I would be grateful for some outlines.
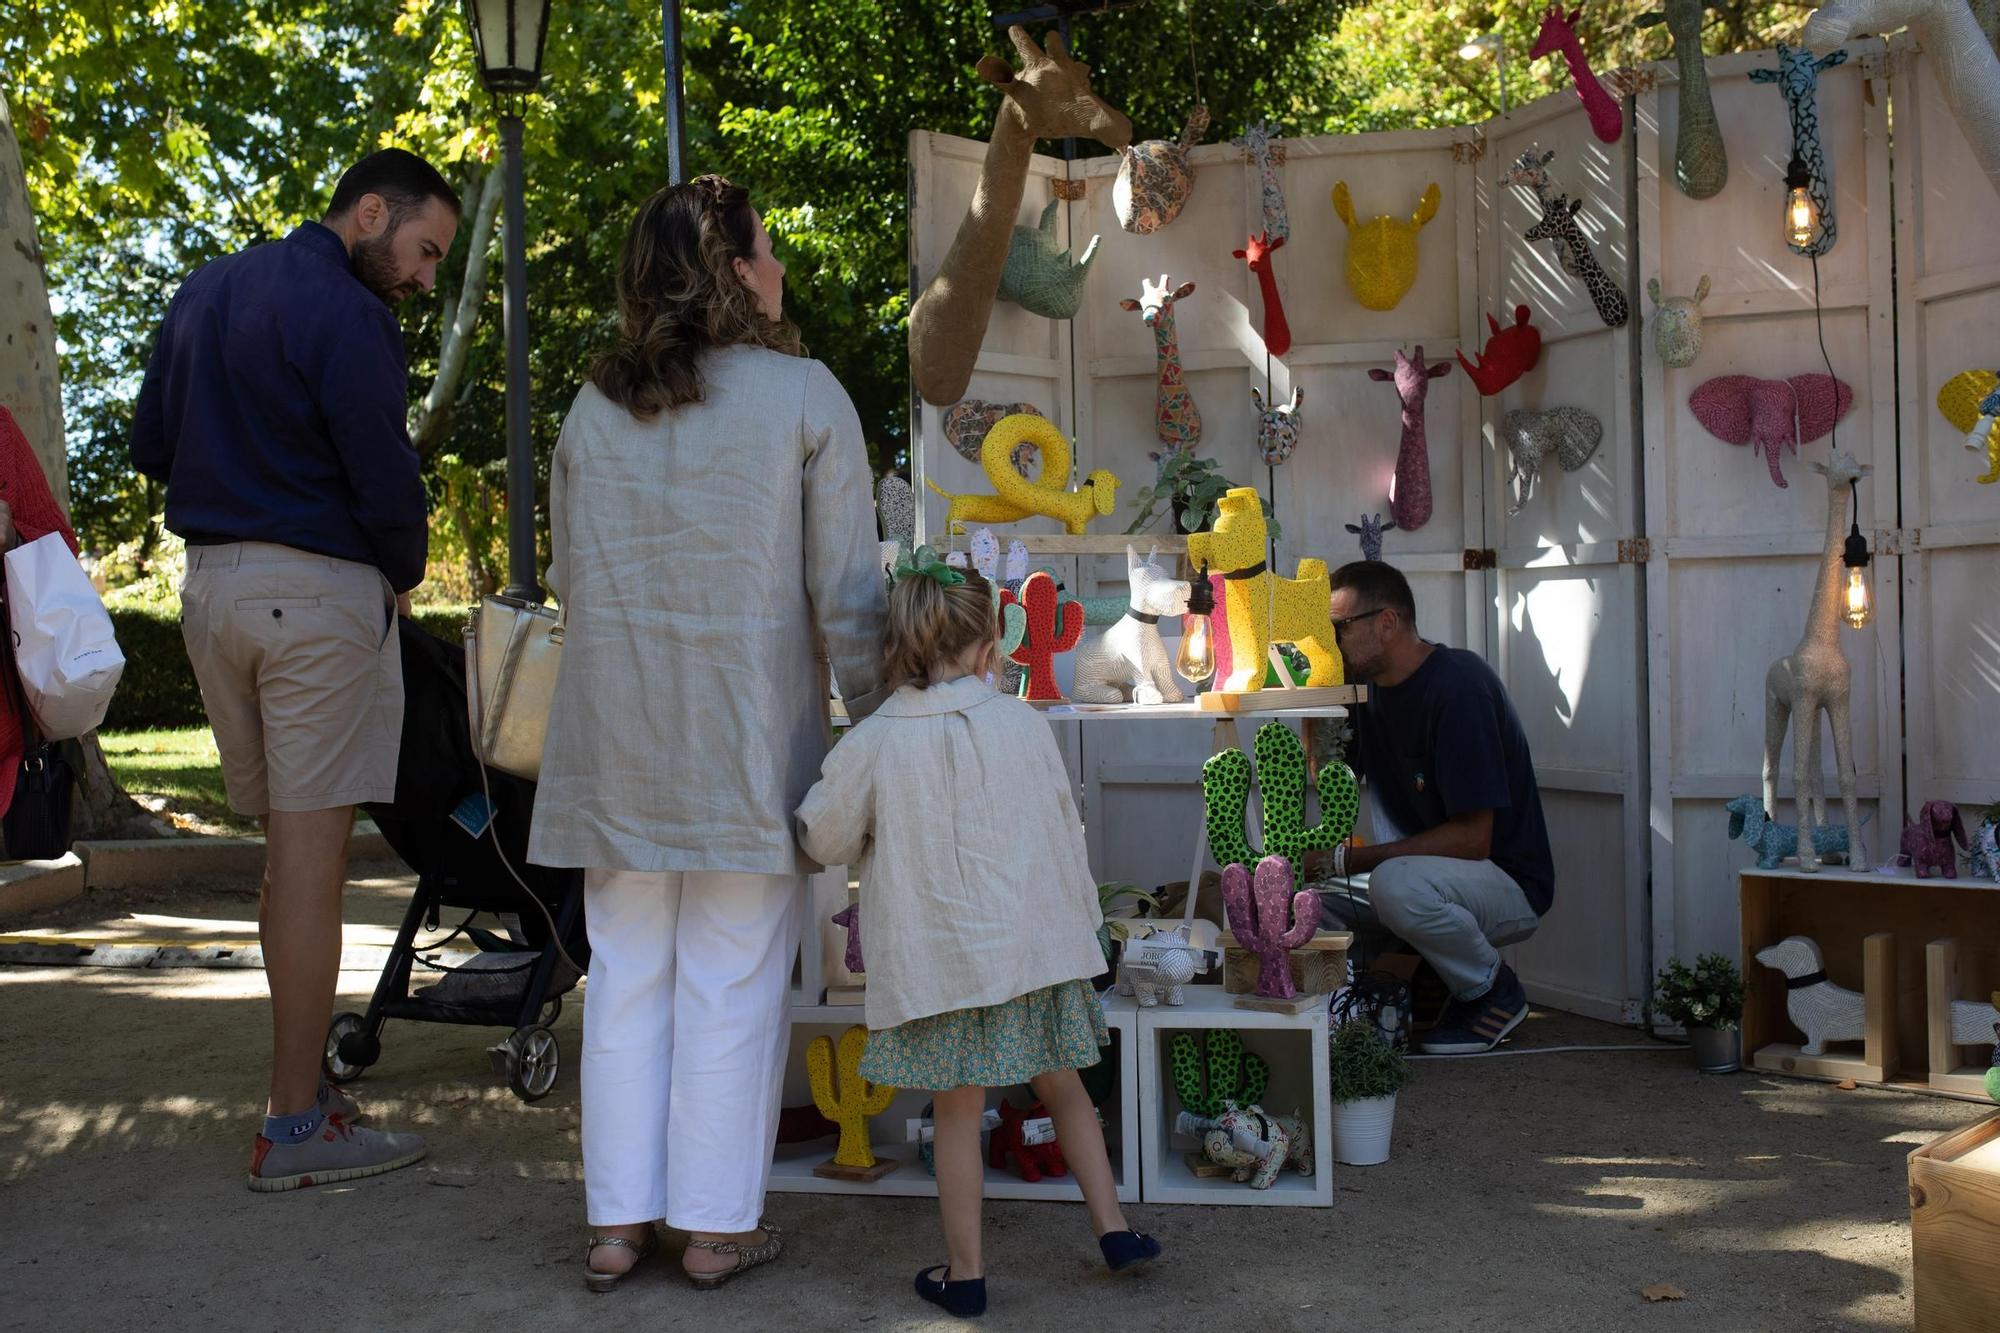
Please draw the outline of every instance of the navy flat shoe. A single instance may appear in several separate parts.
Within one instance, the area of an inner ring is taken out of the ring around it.
[[[946,1280],[942,1275],[950,1271],[948,1263],[919,1271],[915,1280],[915,1292],[925,1300],[942,1308],[956,1317],[968,1318],[980,1316],[987,1310],[984,1278],[955,1281]]]

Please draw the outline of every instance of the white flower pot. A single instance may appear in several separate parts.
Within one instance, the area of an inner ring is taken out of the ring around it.
[[[1363,1166],[1380,1164],[1388,1161],[1397,1094],[1387,1096],[1334,1103],[1332,1107],[1332,1149],[1335,1160],[1344,1164]]]

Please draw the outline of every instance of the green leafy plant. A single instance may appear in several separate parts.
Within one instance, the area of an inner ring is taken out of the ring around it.
[[[1134,932],[1134,921],[1158,911],[1160,904],[1155,896],[1130,882],[1110,882],[1098,884],[1100,910],[1103,920],[1097,932],[1097,937],[1107,963],[1113,960],[1116,943],[1130,938]]]
[[[1334,1101],[1342,1103],[1393,1095],[1407,1083],[1411,1075],[1407,1058],[1387,1042],[1374,1022],[1349,1020],[1333,1031],[1329,1046],[1331,1091]]]
[[[1671,955],[1655,982],[1656,1007],[1661,1015],[1686,1027],[1706,1027],[1724,1030],[1736,1029],[1741,1019],[1744,999],[1743,978],[1734,963],[1720,952],[1701,955],[1692,968]]]
[[[1237,484],[1220,473],[1218,461],[1184,449],[1168,451],[1160,460],[1155,483],[1136,494],[1140,511],[1126,533],[1139,533],[1155,522],[1164,506],[1179,532],[1189,533],[1207,530],[1214,520],[1217,501]],[[1268,500],[1261,501],[1270,538],[1275,542],[1283,535]]]

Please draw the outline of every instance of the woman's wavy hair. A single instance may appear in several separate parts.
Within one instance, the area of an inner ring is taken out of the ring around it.
[[[747,190],[711,173],[655,192],[639,208],[624,243],[617,276],[618,342],[593,365],[589,379],[609,398],[641,420],[705,398],[699,362],[703,349],[740,344],[765,347],[790,355],[803,355],[799,332],[793,324],[764,316],[754,292],[737,276],[732,261],[754,257],[754,215]]]

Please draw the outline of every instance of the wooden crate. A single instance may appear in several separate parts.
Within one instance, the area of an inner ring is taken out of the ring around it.
[[[1294,988],[1301,995],[1328,995],[1344,985],[1347,953],[1353,940],[1350,932],[1321,931],[1304,947],[1290,951],[1289,960]],[[1233,995],[1249,994],[1255,992],[1260,970],[1260,961],[1255,952],[1236,946],[1232,932],[1223,931],[1218,940],[1224,951],[1223,985],[1225,993]]]
[[[1911,1205],[1915,1324],[1918,1333],[1989,1333],[2000,1316],[2000,1113],[1913,1150],[1908,1159],[1908,1180]]]

